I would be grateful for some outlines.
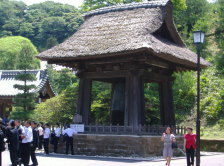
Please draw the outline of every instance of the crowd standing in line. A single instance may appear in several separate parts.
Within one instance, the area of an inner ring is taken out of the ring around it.
[[[54,153],[57,153],[59,140],[62,132],[65,138],[66,146],[66,154],[68,154],[68,149],[70,145],[71,149],[71,154],[74,154],[73,143],[73,134],[78,134],[73,128],[72,130],[68,124],[61,133],[60,123],[56,123],[56,124],[52,131],[50,130],[50,126],[47,122],[45,125],[41,122],[38,124],[34,121],[31,122],[29,121],[22,122],[18,120],[11,120],[5,125],[0,118],[0,166],[2,162],[1,154],[5,149],[5,143],[8,143],[8,148],[12,165],[15,166],[23,164],[25,166],[30,166],[30,158],[32,162],[32,166],[37,166],[38,162],[36,156],[36,149],[42,149],[43,146],[45,155],[49,155],[49,145],[50,141],[54,148]],[[5,142],[4,139],[8,140]]]

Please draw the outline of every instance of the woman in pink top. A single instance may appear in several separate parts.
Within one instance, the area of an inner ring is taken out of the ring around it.
[[[194,166],[194,157],[196,146],[196,135],[192,133],[193,129],[191,128],[187,128],[187,133],[184,137],[184,151],[186,151],[187,159],[187,166]]]

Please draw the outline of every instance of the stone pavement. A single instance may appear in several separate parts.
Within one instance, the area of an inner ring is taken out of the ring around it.
[[[51,154],[48,156],[44,156],[43,154],[39,153],[37,159],[38,157],[39,166],[165,166],[165,161],[161,160],[156,160],[152,161],[139,159],[133,159],[117,158],[95,157],[78,156],[74,156],[68,155],[69,156],[63,155]],[[201,166],[224,166],[224,154],[222,153],[208,153],[210,154],[206,156],[202,156],[202,159]],[[185,158],[178,158],[174,160],[173,160],[171,164],[171,166],[186,166],[186,162]],[[2,155],[3,162],[2,166],[10,166],[10,162],[9,155],[8,151],[5,151]]]

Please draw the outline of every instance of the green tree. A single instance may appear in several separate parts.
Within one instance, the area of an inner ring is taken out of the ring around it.
[[[224,75],[224,29],[223,31],[224,23],[224,0],[218,0],[218,10],[217,8],[218,13],[218,17],[216,30],[215,35],[216,33],[216,38],[218,45],[219,49],[220,49],[216,57],[215,62],[217,66],[216,66],[219,71]]]
[[[77,82],[77,79],[74,74],[70,70],[66,68],[59,71],[54,70],[52,65],[48,65],[47,69],[47,73],[48,73],[51,84],[52,85],[55,92],[59,94],[65,90],[67,90],[65,89],[74,83]]]
[[[13,111],[10,114],[10,118],[23,120],[27,120],[30,119],[30,116],[35,106],[35,101],[36,93],[35,93],[31,91],[35,89],[36,88],[34,84],[30,83],[31,82],[35,81],[36,79],[35,75],[28,72],[27,70],[33,69],[33,65],[32,65],[35,60],[34,57],[35,53],[32,48],[31,50],[29,44],[24,44],[24,46],[21,51],[19,59],[20,63],[19,63],[18,67],[22,70],[20,74],[15,77],[16,80],[21,81],[21,84],[15,84],[14,87],[20,91],[16,96],[14,99]]]
[[[67,89],[57,96],[47,100],[46,102],[41,103],[37,105],[32,116],[33,121],[34,120],[46,122],[53,124],[54,124],[57,122],[64,124],[71,123],[72,123],[73,118],[76,110],[77,97],[78,89],[78,83],[74,83],[74,84],[68,86]]]
[[[180,11],[178,4],[177,6],[176,1],[177,0],[172,0],[174,1],[176,5],[175,5],[176,7],[174,11],[174,15],[175,23],[177,24],[178,30],[182,32],[186,31],[188,35],[192,31],[194,26],[198,20],[204,19],[207,12],[209,8],[207,0],[187,0],[186,3],[187,8],[184,9],[183,6]],[[183,5],[179,5],[181,6]]]
[[[20,60],[23,58],[23,54],[22,50],[23,50],[28,47],[29,47],[29,50],[31,50],[32,54],[28,55],[32,58],[34,58],[35,55],[37,55],[37,51],[36,49],[29,39],[19,36],[12,36],[8,37],[0,38],[0,69],[3,70],[10,70],[21,69],[21,64],[24,63]],[[34,59],[31,63],[33,69],[35,69],[39,68],[40,64],[39,60],[38,59]]]
[[[40,51],[44,50],[49,48],[49,43],[48,39],[52,39],[52,38],[56,39],[59,43],[63,41],[68,37],[72,35],[82,23],[83,19],[80,11],[76,8],[74,6],[57,3],[50,1],[45,2],[27,6],[22,2],[10,0],[4,0],[0,2],[0,37],[11,36],[21,36],[29,38]]]

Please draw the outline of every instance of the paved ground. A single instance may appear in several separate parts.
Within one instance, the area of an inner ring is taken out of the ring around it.
[[[160,160],[154,161],[149,161],[137,159],[126,159],[98,157],[92,157],[76,156],[56,155],[52,154],[48,156],[44,156],[43,154],[38,154],[37,153],[38,157],[39,166],[75,166],[73,165],[80,166],[165,166],[165,162]],[[202,158],[202,162],[201,166],[224,166],[224,154],[211,154],[208,156],[203,156]],[[185,159],[183,159],[179,158],[172,161],[171,166],[186,166],[186,162]],[[10,164],[9,154],[8,151],[7,151],[2,154],[3,164],[2,166],[9,166]]]

